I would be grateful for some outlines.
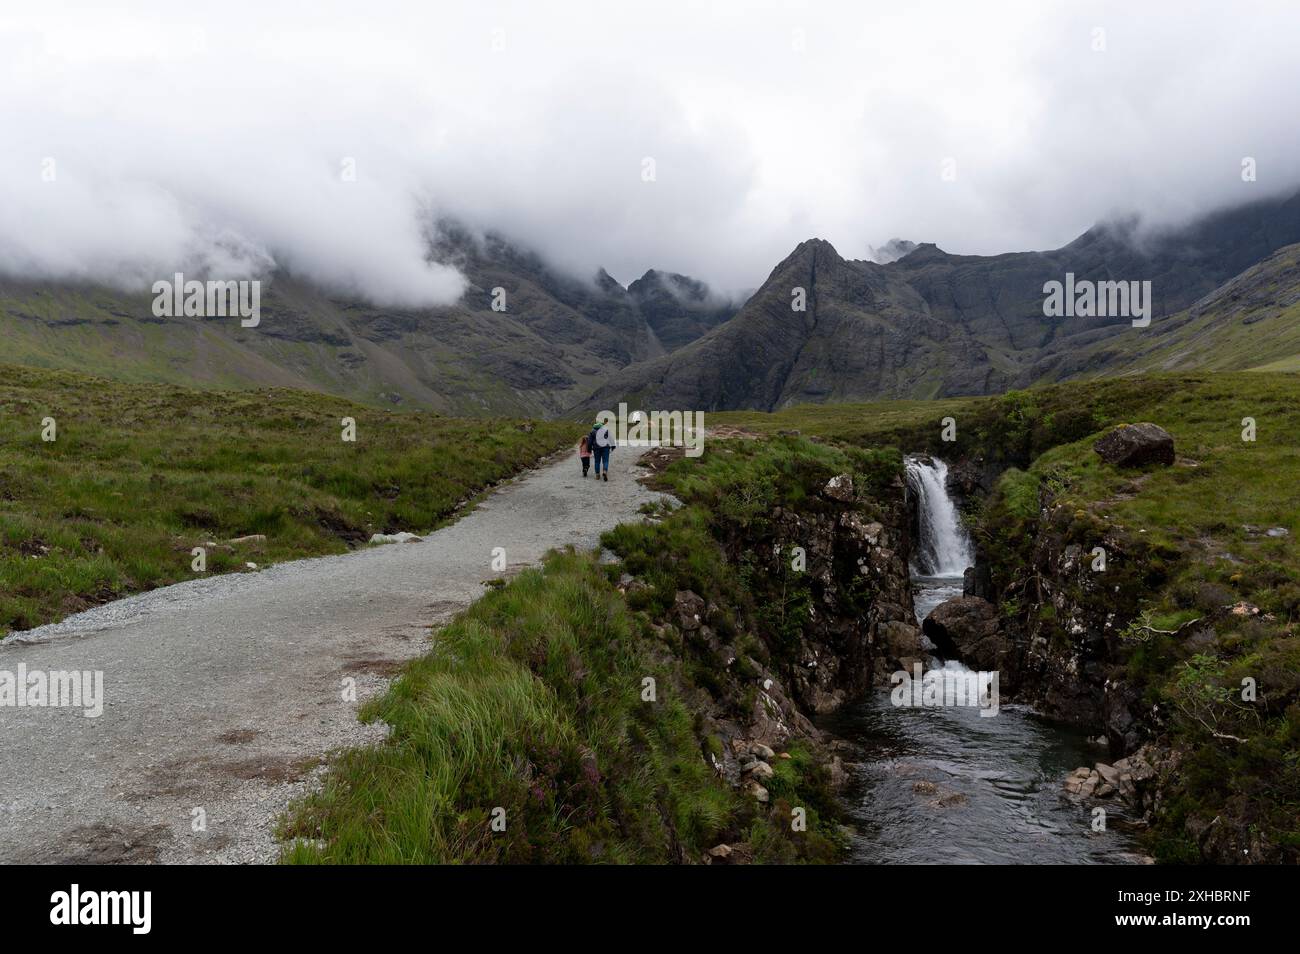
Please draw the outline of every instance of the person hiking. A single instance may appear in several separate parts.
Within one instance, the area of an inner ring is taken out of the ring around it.
[[[597,420],[588,435],[588,447],[592,449],[596,478],[608,482],[608,476],[610,453],[614,445],[613,435],[607,424]],[[602,467],[604,472],[602,477]]]
[[[588,475],[592,453],[590,448],[588,435],[583,435],[578,446],[578,452],[581,462],[582,470],[582,474],[585,479]]]

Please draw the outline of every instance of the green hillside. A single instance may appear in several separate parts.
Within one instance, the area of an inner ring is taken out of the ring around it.
[[[1154,321],[1148,328],[1125,327],[1092,342],[1071,338],[1056,347],[1063,363],[1048,376],[1059,378],[1064,374],[1081,377],[1199,369],[1219,371],[1259,370],[1288,372],[1300,370],[1300,244],[1283,248],[1236,277],[1190,308]]]

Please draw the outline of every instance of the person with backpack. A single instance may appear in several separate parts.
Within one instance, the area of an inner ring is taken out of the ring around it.
[[[595,477],[608,483],[608,476],[610,453],[614,445],[613,436],[607,424],[597,420],[588,435],[587,442],[592,451],[595,461]],[[602,478],[602,467],[604,472]]]
[[[578,446],[578,452],[581,462],[583,478],[587,478],[592,454],[590,445],[588,435],[583,435]]]

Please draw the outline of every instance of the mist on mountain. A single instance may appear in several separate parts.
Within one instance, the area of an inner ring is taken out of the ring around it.
[[[577,0],[563,19],[531,6],[442,5],[398,19],[358,18],[350,7],[304,19],[299,10],[234,0],[220,5],[143,5],[124,12],[82,2],[7,10],[0,22],[0,122],[12,147],[0,152],[0,272],[11,278],[88,282],[131,288],[170,272],[274,270],[377,306],[449,306],[467,290],[464,273],[429,256],[428,225],[449,215],[538,251],[554,268],[585,279],[602,267],[625,283],[651,269],[695,276],[726,296],[758,285],[772,264],[810,234],[823,235],[851,259],[869,255],[863,236],[909,235],[959,255],[1056,248],[1111,215],[1138,214],[1144,230],[1182,225],[1220,206],[1289,194],[1300,182],[1292,157],[1300,146],[1300,115],[1278,107],[1277,91],[1300,86],[1300,63],[1277,37],[1300,33],[1300,8],[1282,3],[1244,2],[1230,15],[1194,5],[1177,13],[1118,2],[1079,8],[1023,3],[986,10],[955,3],[926,8],[829,3],[802,8],[722,9],[705,18],[694,4],[667,2],[652,17]]]

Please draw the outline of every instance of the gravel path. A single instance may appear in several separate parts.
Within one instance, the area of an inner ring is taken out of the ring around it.
[[[101,716],[87,719],[80,709],[0,707],[0,862],[272,862],[278,854],[273,825],[288,802],[317,782],[322,758],[333,749],[382,739],[385,726],[362,726],[354,717],[359,704],[383,689],[401,663],[427,649],[430,625],[444,622],[483,593],[495,547],[504,547],[509,573],[539,561],[547,549],[566,544],[593,548],[601,531],[633,518],[642,504],[659,496],[640,485],[632,451],[615,449],[610,482],[583,481],[572,451],[503,486],[466,517],[417,543],[389,544],[334,557],[297,561],[255,572],[198,579],[115,602],[0,642],[0,671],[103,670],[105,707]],[[355,679],[357,702],[343,700],[347,679]]]

